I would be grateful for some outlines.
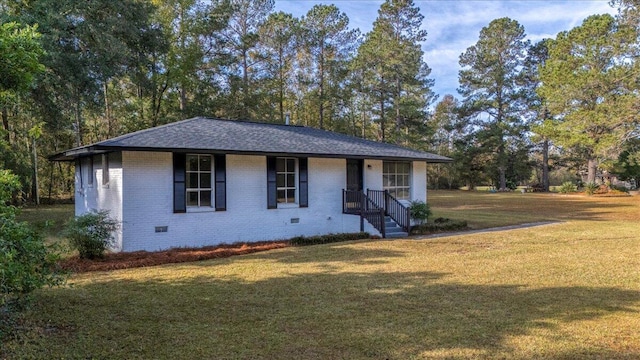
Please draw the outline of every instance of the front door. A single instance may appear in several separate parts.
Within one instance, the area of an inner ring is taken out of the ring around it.
[[[363,160],[355,159],[347,159],[347,184],[346,189],[350,191],[363,191]]]

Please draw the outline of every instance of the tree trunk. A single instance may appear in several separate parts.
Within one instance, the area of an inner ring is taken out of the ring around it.
[[[8,114],[8,112],[6,106],[2,106],[2,121],[3,127],[6,132],[5,137],[5,139],[8,145],[11,145],[11,141],[9,129]]]
[[[502,191],[506,191],[506,174],[505,169],[504,167],[500,167],[499,170],[499,177],[500,185],[499,190]]]
[[[543,149],[542,153],[543,157],[542,170],[542,183],[543,191],[548,192],[550,184],[549,183],[549,140],[545,137],[543,144]]]
[[[76,130],[75,128],[76,146],[78,147],[82,146],[82,131],[81,122],[82,124],[81,117],[80,103],[79,94],[76,99],[75,108],[75,124]]]
[[[284,76],[285,78],[284,69],[284,52],[281,47],[279,50],[279,75],[278,73],[279,79],[279,85],[278,83],[279,91],[279,101],[280,123],[285,123],[284,104],[284,91],[285,83]]]
[[[321,44],[320,52],[319,67],[319,103],[320,101],[319,108],[319,128],[322,129],[324,128],[324,44]]]
[[[242,105],[241,116],[242,120],[248,120],[249,118],[248,104],[249,92],[249,88],[248,65],[248,54],[246,50],[243,50],[242,52],[243,80],[243,94]]]
[[[55,167],[53,162],[49,161],[49,175],[48,194],[48,203],[51,204],[53,203],[52,198],[52,194],[54,179],[54,171]]]
[[[400,108],[400,102],[401,86],[399,77],[397,78],[396,79],[396,93],[394,97],[394,105],[396,108],[396,130],[398,130],[401,128],[402,122]]]
[[[38,165],[37,150],[35,137],[33,140],[32,138],[33,158],[33,176],[32,189],[33,199],[35,200],[36,206],[40,204],[39,192],[38,190],[39,186],[38,175]]]
[[[596,159],[591,158],[589,159],[588,160],[588,168],[587,183],[595,183],[596,179],[597,166],[597,162]]]
[[[179,96],[180,94],[179,103],[179,109],[183,117],[186,111],[187,104],[186,93],[186,86],[183,84],[180,85]]]
[[[361,137],[364,139],[366,139],[366,116],[364,106],[363,104],[361,111],[362,118],[362,122]]]
[[[380,104],[380,119],[381,137],[381,141],[385,143],[385,126],[384,107],[384,98],[381,91]]]
[[[107,138],[111,138],[113,135],[113,126],[111,116],[111,110],[109,101],[108,96],[108,81],[105,80],[103,84],[103,91],[105,106],[105,115],[107,122],[108,130],[107,134]]]

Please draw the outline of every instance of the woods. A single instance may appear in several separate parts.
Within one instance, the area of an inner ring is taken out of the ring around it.
[[[598,173],[604,170],[618,174],[621,179],[638,179],[640,86],[638,1],[616,0],[611,5],[619,8],[619,16],[593,15],[575,28],[533,44],[526,38],[526,29],[513,18],[497,18],[480,31],[477,42],[460,55],[459,94],[434,94],[434,80],[422,47],[430,40],[422,25],[429,19],[412,0],[385,0],[368,34],[352,27],[346,14],[336,5],[315,5],[301,18],[274,10],[274,0],[123,0],[65,1],[26,0],[18,2],[0,0],[0,105],[2,116],[0,166],[17,174],[27,201],[68,197],[73,193],[73,164],[48,163],[47,156],[66,149],[195,116],[206,116],[283,124],[288,115],[292,124],[315,127],[438,153],[455,159],[454,164],[429,167],[429,185],[435,188],[492,185],[503,191],[521,184],[538,184],[547,190],[551,181],[577,180],[584,173],[588,182],[594,182]]]

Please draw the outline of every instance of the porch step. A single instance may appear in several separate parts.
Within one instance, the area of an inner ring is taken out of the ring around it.
[[[408,233],[403,230],[391,217],[387,216],[385,216],[385,226],[386,238],[400,238],[407,237]]]
[[[386,231],[386,238],[403,238],[408,236],[408,233],[403,231],[401,228],[397,228],[397,230],[395,229],[385,229]]]

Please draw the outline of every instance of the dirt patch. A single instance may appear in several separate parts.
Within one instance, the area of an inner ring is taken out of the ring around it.
[[[232,256],[283,248],[290,246],[288,241],[272,241],[268,242],[242,243],[227,245],[222,245],[198,248],[177,248],[164,251],[150,252],[144,251],[116,253],[107,254],[104,259],[96,260],[91,260],[81,259],[76,256],[61,261],[60,264],[63,269],[78,273],[97,271],[106,271],[159,265],[171,263],[177,263],[198,261],[219,258],[224,258]]]

